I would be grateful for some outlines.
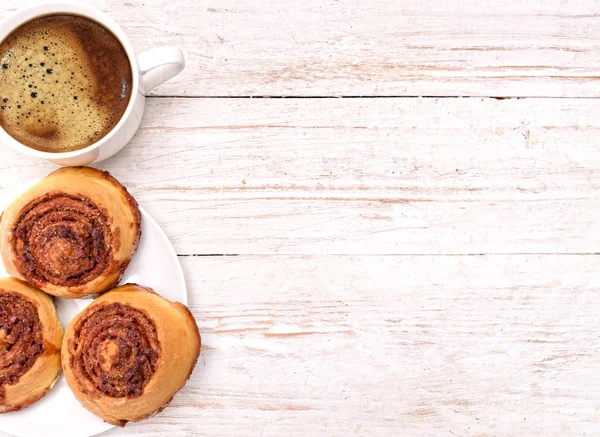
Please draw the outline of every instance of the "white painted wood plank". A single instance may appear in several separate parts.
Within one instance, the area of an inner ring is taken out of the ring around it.
[[[121,24],[138,52],[161,45],[178,45],[185,51],[189,64],[181,76],[156,90],[159,95],[209,96],[298,95],[306,96],[379,95],[524,96],[600,96],[600,37],[597,31],[598,9],[595,1],[533,0],[512,2],[436,0],[379,0],[344,2],[277,0],[206,0],[195,2],[187,0],[147,0],[143,2],[104,0],[85,0],[110,14]],[[1,18],[17,6],[14,2],[4,2],[0,7]],[[35,4],[38,0],[26,0],[18,4]]]
[[[203,349],[196,373],[167,410],[149,421],[112,432],[108,436],[150,435],[155,436],[341,436],[491,436],[538,435],[562,437],[566,435],[594,435],[598,429],[600,342],[597,314],[600,303],[600,258],[596,256],[339,256],[289,257],[285,256],[187,257],[182,259],[190,291],[190,305],[203,334]]]
[[[163,225],[178,253],[187,254],[425,254],[534,253],[599,253],[599,236],[597,223],[599,198],[531,201],[526,200],[493,202],[483,200],[475,201],[408,202],[392,200],[342,200],[309,198],[299,201],[267,200],[248,198],[218,199],[202,198],[196,200],[183,194],[178,202],[166,196],[142,202]]]
[[[205,253],[391,254],[434,253],[599,253],[600,231],[598,227],[600,174],[600,120],[600,101],[592,99],[528,99],[520,100],[466,99],[151,99],[140,132],[123,152],[101,165],[122,180],[167,231],[180,254]],[[19,185],[53,170],[53,165],[27,161],[4,147],[0,169],[3,184]]]

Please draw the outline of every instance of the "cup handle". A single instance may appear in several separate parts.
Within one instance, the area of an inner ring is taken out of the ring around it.
[[[138,55],[137,59],[140,71],[142,75],[142,90],[144,95],[148,93],[157,86],[169,80],[181,72],[185,66],[185,59],[181,50],[176,47],[158,47],[144,52]]]

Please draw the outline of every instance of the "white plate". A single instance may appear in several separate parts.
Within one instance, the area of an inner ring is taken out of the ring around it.
[[[0,414],[0,431],[19,437],[88,437],[105,431],[113,427],[83,408],[75,398],[62,375],[55,385],[45,397],[31,406],[18,412]],[[140,208],[142,215],[142,235],[139,247],[120,284],[135,283],[153,288],[159,294],[172,301],[178,301],[187,305],[187,295],[183,272],[175,251],[164,232],[148,213]],[[65,328],[72,318],[90,303],[93,299],[80,299],[76,300],[56,299],[58,317]],[[0,261],[0,277],[9,276]]]

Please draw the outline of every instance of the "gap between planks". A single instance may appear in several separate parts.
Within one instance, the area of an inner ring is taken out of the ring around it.
[[[150,95],[145,98],[156,99],[251,99],[477,99],[481,100],[485,99],[504,100],[543,99],[580,99],[595,100],[600,99],[600,97],[588,97],[590,96],[572,97],[530,96],[479,96],[459,95],[455,96],[449,95],[444,96],[428,95],[384,95],[380,96],[374,95],[346,95],[334,96],[320,95],[312,96],[290,95],[258,95],[242,96],[244,95],[230,96],[225,95],[219,96],[212,96],[208,95],[204,96],[165,95],[164,95]]]
[[[352,257],[449,257],[474,257],[497,256],[505,257],[508,256],[599,256],[600,252],[580,252],[576,253],[558,252],[516,252],[512,253],[494,252],[486,253],[425,253],[395,254],[391,253],[387,254],[366,253],[364,254],[343,253],[325,254],[309,254],[287,253],[234,253],[212,254],[204,254],[200,253],[192,254],[177,254],[178,257],[236,257],[240,256],[249,257],[270,257],[274,256],[285,257],[316,257],[329,256]]]

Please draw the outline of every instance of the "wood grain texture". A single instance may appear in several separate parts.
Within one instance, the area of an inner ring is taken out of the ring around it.
[[[324,254],[533,253],[595,253],[600,251],[598,229],[600,173],[600,140],[599,101],[594,99],[319,99],[264,99],[255,101],[230,99],[150,99],[142,127],[130,145],[114,158],[100,165],[121,180],[167,231],[179,254],[266,253]],[[28,162],[5,147],[0,165],[4,185],[18,185],[51,172],[53,164]]]
[[[137,52],[161,45],[178,45],[186,53],[188,65],[183,74],[154,91],[158,95],[207,96],[346,96],[350,95],[373,96],[439,95],[444,96],[513,96],[596,97],[600,95],[600,37],[596,26],[600,17],[596,1],[532,0],[505,1],[455,0],[350,1],[206,0],[191,3],[187,0],[155,0],[137,1],[86,0],[114,17],[130,37]],[[12,2],[4,2],[0,7],[1,18],[17,6]],[[38,0],[26,0],[19,4],[34,4]]]
[[[539,434],[550,437],[594,435],[598,428],[600,346],[597,309],[600,304],[600,260],[597,256],[535,255],[492,256],[285,256],[181,257],[190,290],[190,305],[203,334],[203,348],[198,366],[187,386],[164,412],[149,421],[106,433],[106,437],[141,435],[164,436],[362,436],[506,436]]]
[[[536,435],[556,437],[598,434],[600,345],[597,315],[600,304],[600,229],[600,154],[600,43],[597,2],[564,0],[494,1],[408,0],[395,1],[157,0],[135,1],[84,0],[112,15],[130,37],[137,52],[163,45],[181,46],[189,64],[182,74],[154,91],[138,135],[119,155],[99,165],[123,182],[170,236],[184,266],[191,308],[203,333],[203,347],[197,370],[170,407],[153,419],[103,434],[107,437],[143,436],[331,436],[504,437]],[[3,146],[0,162],[0,197],[57,168],[52,164],[27,160]],[[186,98],[197,97],[301,96],[476,96],[468,99],[425,98],[273,99]],[[18,5],[0,3],[0,19]],[[552,97],[499,100],[479,96]]]

